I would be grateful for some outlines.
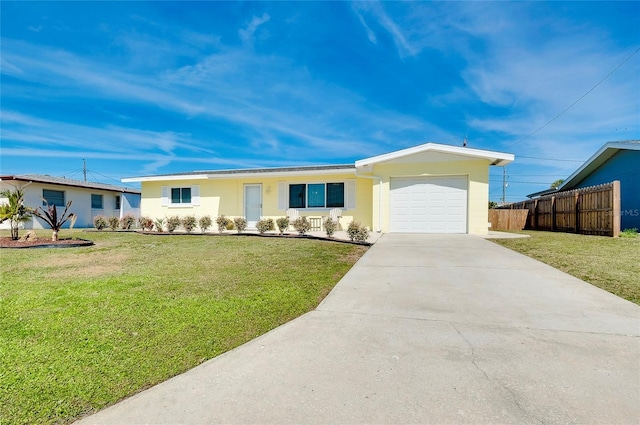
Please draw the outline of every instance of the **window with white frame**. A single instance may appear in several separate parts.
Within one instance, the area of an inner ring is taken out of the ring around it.
[[[289,184],[289,197],[288,208],[333,208],[337,207],[342,208],[345,206],[345,186],[344,182],[335,182],[333,183],[323,183]]]
[[[91,208],[94,209],[103,209],[103,195],[99,194],[91,194]]]
[[[199,206],[200,204],[199,186],[197,184],[193,186],[181,187],[175,186],[177,187],[161,186],[161,205],[169,207],[186,207]]]
[[[65,206],[65,192],[63,191],[51,190],[47,189],[43,189],[42,194],[43,200],[44,198],[43,205],[47,204],[52,205],[63,207]]]

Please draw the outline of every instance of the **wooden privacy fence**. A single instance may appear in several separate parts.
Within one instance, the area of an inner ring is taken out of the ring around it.
[[[526,209],[489,209],[489,220],[491,224],[490,230],[502,230],[506,231],[511,230],[521,230],[525,228],[529,211]]]
[[[500,208],[512,210],[525,209],[528,213],[524,229],[566,232],[617,237],[620,232],[620,182],[616,180],[610,183],[546,195],[538,198],[511,204]]]

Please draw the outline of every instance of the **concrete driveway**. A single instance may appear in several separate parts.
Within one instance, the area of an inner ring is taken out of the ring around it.
[[[625,424],[640,423],[640,307],[533,260],[478,237],[466,235],[407,235],[386,234],[377,242],[315,310],[236,349],[83,420],[81,424],[202,423],[329,424],[399,423],[441,424]]]

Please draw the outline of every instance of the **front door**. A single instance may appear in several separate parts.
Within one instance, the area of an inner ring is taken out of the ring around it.
[[[247,228],[255,228],[256,223],[260,220],[262,213],[262,184],[248,184],[244,186],[244,214],[247,221]]]

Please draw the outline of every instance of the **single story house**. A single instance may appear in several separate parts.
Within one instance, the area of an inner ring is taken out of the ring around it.
[[[44,205],[43,198],[51,205],[55,205],[60,213],[64,210],[67,202],[71,200],[72,204],[69,210],[77,215],[75,227],[80,228],[93,227],[93,218],[99,214],[108,217],[117,216],[121,218],[127,213],[138,217],[139,213],[141,194],[139,190],[121,186],[41,175],[0,175],[0,190],[12,190],[22,187],[25,193],[24,200],[25,205],[34,209]],[[48,227],[38,218],[33,218],[28,222],[24,223],[24,229],[40,229]],[[9,224],[5,222],[0,227],[8,228]],[[7,200],[0,198],[0,204]],[[68,227],[68,223],[64,225]]]
[[[245,217],[251,227],[261,218],[278,218],[286,215],[288,209],[296,209],[300,215],[316,219],[328,216],[331,209],[341,209],[340,225],[344,228],[354,219],[375,231],[392,232],[487,234],[488,230],[488,209],[489,165],[504,166],[515,159],[512,154],[432,143],[422,145],[359,160],[352,164],[192,172],[125,178],[122,182],[140,182],[142,191],[141,214],[154,218],[178,215]]]
[[[620,181],[620,192],[621,230],[633,228],[640,229],[640,140],[631,140],[627,141],[612,141],[605,144],[572,174],[556,189],[560,192],[608,183],[616,180]]]

